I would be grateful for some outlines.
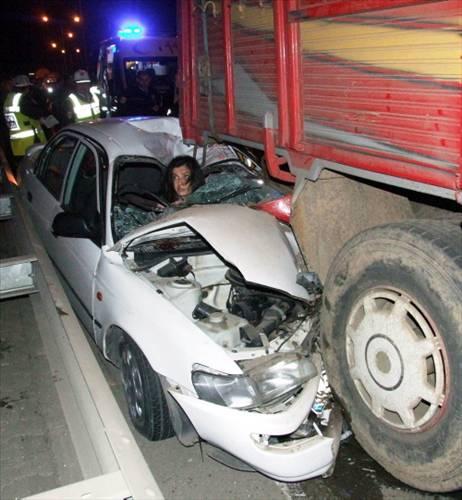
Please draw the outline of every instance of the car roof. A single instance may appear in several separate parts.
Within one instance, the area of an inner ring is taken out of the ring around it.
[[[177,137],[181,139],[182,135],[180,126],[177,118],[164,117],[131,117],[129,118],[111,118],[75,124],[66,127],[63,131],[72,131],[86,136],[91,138],[103,146],[111,160],[121,155],[129,155],[146,156],[156,158],[153,150],[148,147],[152,142],[153,134],[166,134]]]

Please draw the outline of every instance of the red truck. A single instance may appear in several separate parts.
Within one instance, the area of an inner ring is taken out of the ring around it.
[[[438,492],[462,488],[462,61],[462,1],[380,0],[180,0],[181,123],[185,139],[201,144],[216,140],[244,147],[263,159],[270,177],[286,183],[294,182],[291,222],[308,264],[321,278],[324,288],[320,319],[321,348],[331,386],[342,404],[356,438],[367,452],[397,478],[417,488]]]

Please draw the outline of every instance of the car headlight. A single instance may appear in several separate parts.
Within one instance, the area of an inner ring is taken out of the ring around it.
[[[254,406],[258,400],[258,392],[253,382],[247,377],[240,375],[231,375],[206,371],[206,368],[202,367],[198,370],[192,372],[192,378],[193,384],[199,397],[204,400],[220,405],[235,408],[246,408]]]
[[[199,365],[193,366],[192,381],[198,395],[202,399],[217,404],[233,408],[246,409],[261,406],[290,395],[310,379],[317,375],[317,371],[313,363],[298,353],[277,353],[254,361],[241,375],[231,375],[218,372]]]

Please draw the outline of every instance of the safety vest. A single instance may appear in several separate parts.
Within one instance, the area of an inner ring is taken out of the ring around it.
[[[100,110],[99,99],[96,91],[96,87],[91,87],[90,92],[92,96],[92,102],[87,102],[79,98],[76,94],[72,93],[68,96],[71,101],[76,120],[78,122],[86,121],[99,118],[100,114]]]
[[[9,128],[12,151],[15,156],[21,156],[25,155],[27,149],[34,144],[46,142],[46,138],[39,121],[31,118],[20,112],[20,101],[23,93],[18,92],[12,92],[7,95],[4,106],[4,114]]]

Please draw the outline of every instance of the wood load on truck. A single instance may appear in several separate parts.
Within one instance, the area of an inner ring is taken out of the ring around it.
[[[218,141],[246,147],[264,160],[270,177],[294,184],[291,223],[310,269],[320,275],[324,288],[320,319],[321,349],[332,389],[342,404],[354,434],[366,451],[397,478],[419,489],[440,492],[462,488],[462,122],[462,1],[382,0],[360,1],[312,0],[180,0],[180,118],[185,139],[196,144]]]

